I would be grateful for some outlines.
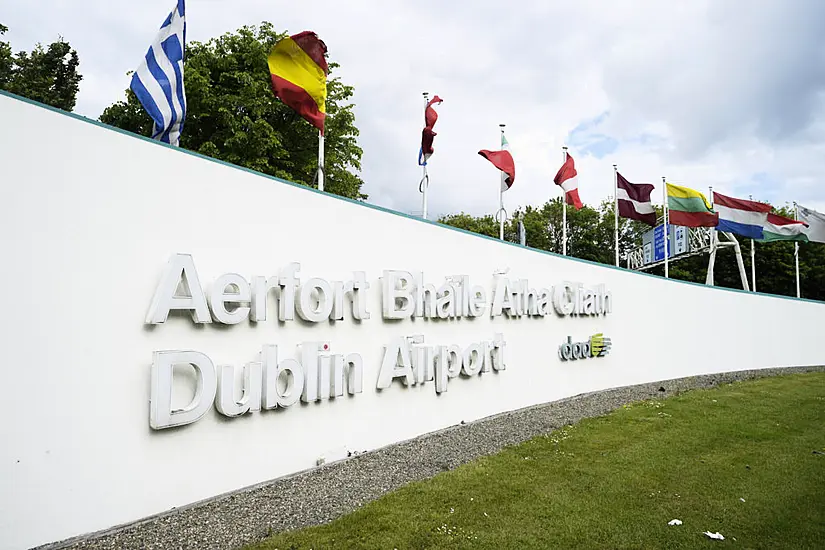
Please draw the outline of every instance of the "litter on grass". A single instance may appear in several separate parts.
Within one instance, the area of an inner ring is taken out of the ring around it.
[[[667,523],[671,526],[678,525],[682,525],[683,522],[681,520],[677,519],[674,519]]]
[[[724,536],[718,532],[714,533],[712,533],[708,531],[707,531],[702,534],[705,534],[708,538],[716,540],[724,540]]]

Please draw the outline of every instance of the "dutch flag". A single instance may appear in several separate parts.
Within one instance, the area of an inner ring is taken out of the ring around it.
[[[154,121],[153,138],[178,147],[186,113],[186,102],[183,78],[183,62],[186,32],[185,15],[185,0],[178,0],[177,5],[163,23],[159,33],[150,47],[141,65],[133,75],[130,87],[144,108]]]
[[[770,205],[762,203],[730,197],[714,192],[713,197],[713,208],[718,214],[718,231],[734,233],[745,237],[757,240],[763,239],[763,229],[771,209]]]

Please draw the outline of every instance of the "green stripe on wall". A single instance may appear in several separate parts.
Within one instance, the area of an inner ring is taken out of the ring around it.
[[[686,212],[709,212],[704,202],[701,198],[679,198],[668,196],[668,209]]]

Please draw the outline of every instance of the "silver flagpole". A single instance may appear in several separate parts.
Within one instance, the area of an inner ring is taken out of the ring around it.
[[[710,254],[709,265],[709,270],[706,279],[706,284],[713,286],[715,285],[714,275],[715,269],[716,243],[717,231],[715,227],[711,227],[709,230],[710,239],[709,250]],[[713,187],[709,185],[709,201],[713,207]]]
[[[617,175],[617,165],[613,164],[614,172],[614,232],[615,254],[615,264],[618,268],[620,264],[619,259],[619,226],[618,203],[618,198],[617,194],[618,190]]]
[[[503,197],[504,189],[506,185],[506,181],[507,175],[504,171],[500,171],[500,207],[498,212],[500,220],[500,240],[504,240],[505,211],[503,203]],[[502,142],[503,140],[505,124],[499,124],[502,138]]]
[[[562,187],[563,218],[563,230],[562,243],[563,255],[567,256],[567,220],[566,209],[567,205],[566,200],[566,192]],[[565,145],[563,148],[563,164],[567,159],[567,151],[568,149]]]
[[[797,298],[801,298],[800,280],[799,263],[799,246],[798,241],[794,241],[795,272],[796,284],[796,294]],[[798,204],[794,201],[794,219],[798,221]]]
[[[668,214],[667,189],[666,178],[662,176],[663,189],[664,211],[664,259],[665,257],[664,268],[665,277],[669,278],[668,250],[669,246],[669,231]]]
[[[422,195],[422,215],[423,219],[427,219],[428,209],[428,195],[427,197],[429,183],[427,162],[425,159],[422,168],[422,179],[420,184]],[[423,92],[423,96],[425,101],[425,127],[426,125],[426,105],[429,101],[428,92]],[[422,159],[424,154],[422,149]]]
[[[755,240],[751,238],[751,260],[752,290],[754,292],[756,292],[756,281],[755,258]],[[749,195],[749,200],[753,201],[752,195]]]
[[[499,234],[500,240],[504,241],[504,217],[503,213],[504,209],[503,204],[503,190],[500,189],[500,203],[499,214],[500,230]]]
[[[324,136],[323,132],[319,131],[319,137],[318,160],[318,188],[320,191],[324,191]]]

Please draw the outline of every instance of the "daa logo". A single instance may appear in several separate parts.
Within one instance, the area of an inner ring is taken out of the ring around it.
[[[603,333],[599,333],[590,337],[589,341],[572,343],[572,338],[568,336],[567,341],[559,347],[559,356],[563,361],[602,357],[609,353],[611,346],[611,338],[604,337]]]

